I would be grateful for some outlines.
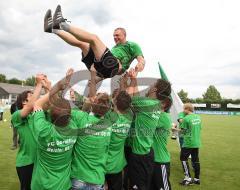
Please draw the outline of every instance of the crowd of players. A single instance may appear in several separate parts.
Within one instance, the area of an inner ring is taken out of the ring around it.
[[[73,189],[124,189],[171,189],[169,178],[170,174],[170,154],[167,148],[167,143],[171,128],[180,132],[182,140],[180,158],[183,166],[185,177],[181,183],[182,185],[199,184],[200,165],[198,155],[198,149],[201,144],[200,140],[201,120],[199,116],[193,113],[193,108],[191,104],[184,104],[184,112],[179,115],[180,128],[172,128],[172,122],[168,111],[171,106],[171,84],[167,81],[159,79],[151,86],[145,97],[139,96],[136,73],[133,68],[127,73],[121,77],[119,88],[114,91],[111,96],[106,93],[96,93],[95,71],[91,71],[91,79],[89,93],[81,109],[77,108],[72,109],[69,102],[63,98],[62,92],[69,87],[69,82],[73,71],[69,70],[64,80],[59,81],[52,89],[51,84],[46,75],[40,74],[36,76],[36,85],[33,92],[26,91],[18,96],[16,104],[17,109],[12,116],[12,122],[19,135],[20,142],[16,162],[16,166],[22,190],[29,189],[35,190],[52,189],[64,190]],[[191,154],[195,177],[191,178],[187,160]],[[42,89],[47,93],[39,98]]]

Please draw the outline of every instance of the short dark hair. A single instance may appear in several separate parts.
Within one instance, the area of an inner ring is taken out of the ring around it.
[[[95,115],[102,116],[103,116],[109,111],[110,107],[110,98],[108,94],[104,93],[99,93],[96,98],[97,98],[97,103],[92,104],[92,111]]]
[[[23,107],[23,102],[26,101],[27,101],[28,95],[30,93],[32,93],[32,91],[28,90],[23,92],[17,96],[16,105],[17,110],[21,110]]]
[[[116,97],[118,94],[120,90],[121,89],[117,88],[113,90],[112,95],[111,94],[112,99],[116,98]]]
[[[71,113],[71,107],[69,101],[65,100],[67,99],[57,98],[57,100],[56,98],[51,106],[50,111],[51,119],[52,123],[58,127],[65,127],[69,124]]]
[[[116,106],[119,111],[125,111],[130,108],[131,104],[131,98],[129,94],[125,91],[120,91],[117,96],[115,102],[116,100]]]
[[[156,90],[157,89],[156,93],[157,99],[161,101],[161,102],[165,104],[164,109],[163,107],[164,111],[168,110],[171,106],[172,105],[171,92],[171,83],[169,81],[162,79],[158,79],[155,85]]]

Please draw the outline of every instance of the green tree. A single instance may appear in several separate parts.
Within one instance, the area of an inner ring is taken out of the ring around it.
[[[22,81],[16,78],[11,78],[13,79],[9,79],[8,82],[10,84],[17,84],[21,85],[22,83]]]
[[[231,103],[236,104],[240,104],[240,99],[236,99],[231,101],[233,102]]]
[[[210,85],[207,89],[207,90],[203,95],[203,100],[207,103],[221,103],[222,100],[220,92],[218,91],[214,85]]]
[[[0,82],[5,83],[7,82],[6,77],[4,74],[0,74]]]
[[[178,93],[178,95],[184,104],[185,103],[189,101],[188,94],[189,93],[185,92],[182,88]]]
[[[195,99],[196,103],[205,103],[203,99],[204,98],[197,98]]]
[[[25,80],[25,85],[30,86],[34,86],[35,84],[35,77],[33,76],[28,78]]]

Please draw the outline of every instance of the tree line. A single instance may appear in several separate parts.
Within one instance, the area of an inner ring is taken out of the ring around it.
[[[29,77],[24,80],[20,80],[20,79],[14,77],[14,78],[7,79],[6,75],[2,74],[0,74],[0,82],[3,83],[15,84],[22,85],[22,84],[28,86],[34,86],[35,84],[35,77],[33,76]]]
[[[188,97],[188,93],[185,91],[183,89],[178,92],[178,94],[183,103],[189,102],[194,103],[199,103],[214,104],[218,104],[225,105],[229,103],[236,104],[240,104],[240,99],[235,99],[223,98],[220,93],[214,85],[210,85],[207,89],[202,95],[203,96],[195,99],[193,99]]]

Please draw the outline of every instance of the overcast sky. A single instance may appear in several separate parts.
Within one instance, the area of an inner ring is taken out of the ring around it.
[[[71,67],[78,71],[86,68],[81,61],[81,52],[78,48],[72,47],[66,44],[53,34],[43,33],[43,18],[46,10],[50,8],[54,11],[58,3],[62,5],[63,14],[72,24],[83,28],[97,34],[110,49],[114,44],[112,34],[115,27],[126,27],[128,40],[136,42],[141,46],[146,60],[146,69],[138,76],[159,77],[157,61],[159,60],[173,85],[175,91],[182,89],[186,90],[190,97],[200,97],[209,85],[215,85],[224,97],[235,98],[240,98],[240,5],[240,1],[225,0],[153,0],[130,0],[113,1],[107,0],[64,0],[60,1],[40,0],[8,0],[0,2],[0,73],[5,74],[8,78],[13,77],[24,79],[39,72],[46,73],[51,80],[55,82],[63,77],[67,68]]]

